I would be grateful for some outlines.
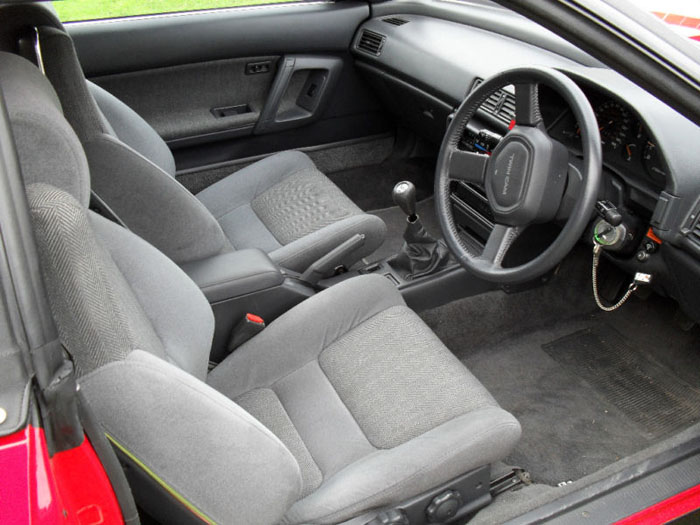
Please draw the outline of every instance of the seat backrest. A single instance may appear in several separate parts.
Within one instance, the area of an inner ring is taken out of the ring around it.
[[[38,4],[0,6],[0,33],[5,33],[0,42],[1,48],[14,52],[22,52],[19,46],[12,47],[12,42],[36,28],[43,67],[58,96],[65,116],[83,145],[91,171],[92,189],[112,210],[126,226],[179,264],[233,250],[219,223],[206,208],[174,178],[174,161],[167,146],[152,128],[128,107],[96,86],[90,86],[84,75],[72,41],[59,20],[44,5]],[[13,26],[4,32],[5,25]]]
[[[174,177],[176,172],[175,161],[171,151],[165,142],[155,130],[138,114],[126,104],[110,93],[93,82],[87,81],[88,89],[90,94],[96,102],[98,111],[104,120],[104,125],[108,133],[117,138],[155,164],[165,172]]]
[[[29,202],[43,277],[60,337],[75,364],[81,390],[124,464],[137,502],[162,522],[216,522],[277,523],[301,494],[301,474],[296,460],[277,437],[232,401],[206,385],[207,364],[214,326],[212,310],[200,290],[170,259],[131,232],[86,209],[89,197],[89,170],[80,142],[63,116],[54,90],[35,66],[17,55],[0,52],[0,88],[5,99]]]
[[[47,284],[61,338],[75,359],[78,372],[83,375],[106,363],[123,358],[134,349],[146,350],[177,365],[199,378],[205,378],[213,329],[213,315],[208,303],[196,285],[174,264],[147,243],[115,224],[87,210],[90,194],[88,165],[79,140],[63,116],[57,96],[41,72],[24,58],[0,52],[0,86],[6,100],[23,177],[27,188]]]

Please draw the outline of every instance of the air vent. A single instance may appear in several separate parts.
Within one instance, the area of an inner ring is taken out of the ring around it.
[[[700,218],[695,221],[693,228],[689,231],[688,236],[689,239],[697,245],[700,246]]]
[[[364,29],[356,47],[358,49],[375,56],[379,56],[382,50],[386,37],[378,33]]]
[[[387,18],[383,18],[382,21],[396,26],[400,26],[405,24],[409,22],[408,20],[396,17],[389,17]]]
[[[499,89],[490,95],[481,107],[482,110],[492,115],[502,122],[508,124],[515,119],[515,96],[511,93],[503,89]],[[478,77],[473,84],[472,91],[478,87],[484,80]]]

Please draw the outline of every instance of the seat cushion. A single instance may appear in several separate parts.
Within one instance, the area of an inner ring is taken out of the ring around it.
[[[345,262],[347,266],[374,251],[382,243],[386,228],[379,217],[363,213],[343,192],[315,167],[310,158],[301,152],[289,151],[271,156],[236,172],[199,193],[197,197],[216,218],[235,249],[258,248],[268,252],[273,260],[292,270],[303,271],[313,262],[355,234],[362,232],[366,237],[364,246],[353,255],[354,260]]]
[[[390,282],[379,275],[356,277],[318,294],[275,321],[258,336],[241,347],[210,373],[208,382],[259,419],[287,445],[302,469],[303,497],[288,512],[285,519],[288,523],[332,523],[343,521],[367,509],[396,504],[462,474],[505,457],[521,435],[517,420],[501,409],[489,393],[406,304]]]

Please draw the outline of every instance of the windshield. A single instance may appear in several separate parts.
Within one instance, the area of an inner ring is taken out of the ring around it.
[[[651,13],[669,25],[669,27],[681,35],[696,41],[700,43],[700,1],[696,0],[636,0],[636,5],[640,8],[645,10]]]

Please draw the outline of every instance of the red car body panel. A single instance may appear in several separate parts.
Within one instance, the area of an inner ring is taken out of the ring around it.
[[[0,523],[45,525],[64,524],[78,524],[82,525],[123,523],[120,507],[109,480],[95,452],[87,438],[78,447],[49,456],[43,429],[29,425],[16,433],[0,438],[0,470],[2,477],[0,488]]]
[[[652,525],[668,523],[678,518],[689,514],[700,509],[700,485],[697,485],[638,512],[622,520],[618,521],[616,525]]]

